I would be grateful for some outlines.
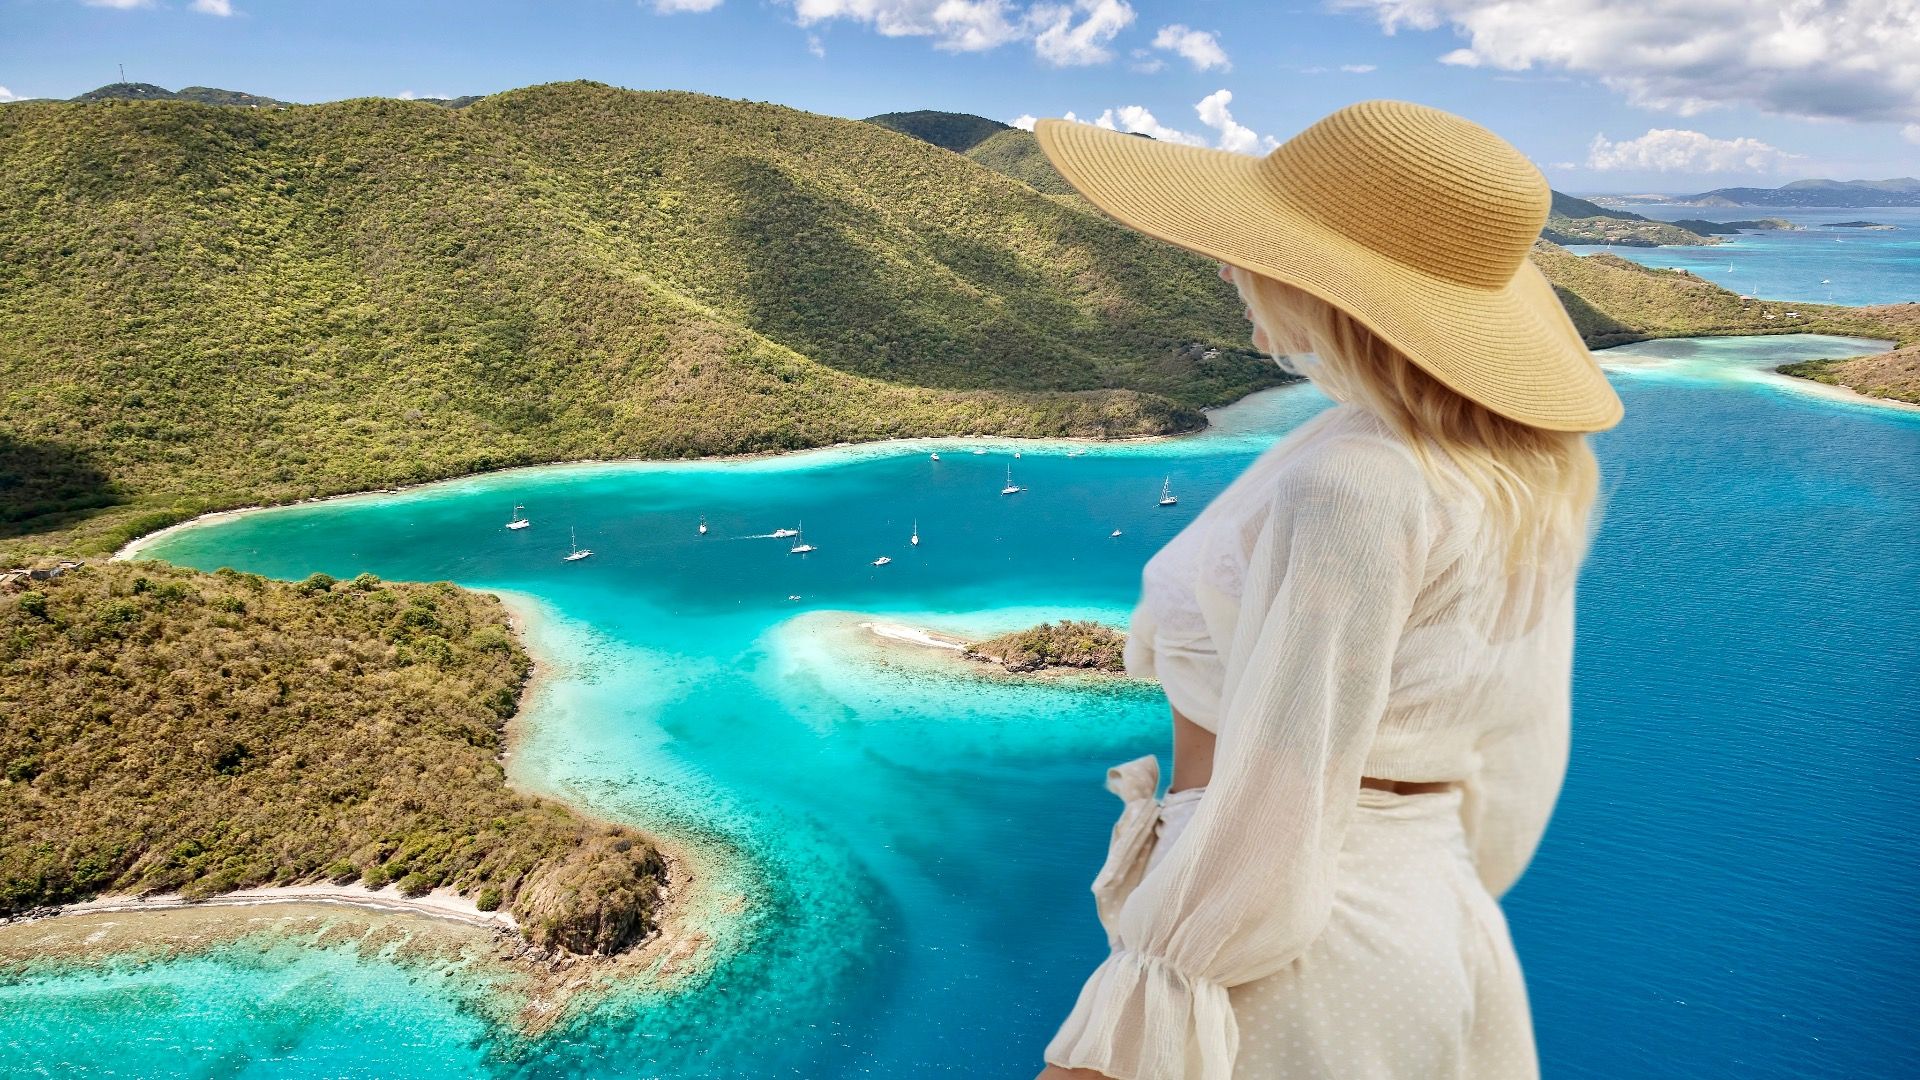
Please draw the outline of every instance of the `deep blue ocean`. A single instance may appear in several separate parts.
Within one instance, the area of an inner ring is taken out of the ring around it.
[[[859,623],[876,619],[978,634],[1068,615],[1121,621],[1137,594],[1141,564],[1276,437],[1328,404],[1302,385],[1263,393],[1218,413],[1199,437],[1098,446],[989,439],[885,443],[746,461],[552,466],[222,519],[168,535],[146,554],[197,567],[435,580],[508,591],[538,613],[530,633],[548,674],[524,715],[510,775],[607,816],[725,847],[734,869],[710,887],[745,897],[746,913],[714,923],[725,963],[688,994],[617,996],[531,1043],[490,1026],[459,979],[335,949],[253,941],[182,958],[47,967],[0,984],[0,1074],[106,1076],[1033,1076],[1043,1046],[1105,948],[1088,891],[1118,805],[1101,787],[1107,765],[1168,746],[1164,702],[1150,685],[995,681],[931,668],[876,644]],[[1920,620],[1920,413],[1826,399],[1763,369],[1784,359],[1872,350],[1859,341],[1775,337],[1649,343],[1603,354],[1628,410],[1620,427],[1595,437],[1606,495],[1602,528],[1580,583],[1572,768],[1541,852],[1504,904],[1529,982],[1545,1075],[1562,1079],[1919,1077],[1920,872],[1910,824],[1920,797]],[[764,534],[803,521],[811,555]],[[501,527],[517,502],[535,524],[517,533]],[[569,526],[594,557],[567,564]],[[1176,508],[1156,506],[1163,481],[1181,498]],[[999,495],[1009,465],[1021,494]]]
[[[1656,220],[1701,219],[1716,221],[1781,218],[1803,227],[1796,231],[1742,231],[1721,245],[1644,247],[1575,245],[1567,249],[1581,256],[1604,250],[1648,266],[1685,269],[1734,292],[1766,299],[1857,305],[1920,302],[1920,207],[1823,208],[1635,206],[1622,208]],[[1897,226],[1893,231],[1830,227],[1833,222],[1866,221]]]

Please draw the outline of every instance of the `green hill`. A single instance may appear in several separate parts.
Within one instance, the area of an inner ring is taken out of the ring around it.
[[[151,84],[122,82],[107,85],[69,99],[75,102],[88,102],[114,100],[164,100],[183,101],[214,105],[269,108],[287,107],[288,103],[268,97],[242,92],[207,87],[191,86],[176,92]]]
[[[988,168],[1022,182],[1046,194],[1078,196],[1046,157],[1032,132],[1016,128],[1009,128],[982,141],[967,151],[966,156]]]
[[[1287,379],[1250,348],[1240,303],[1211,262],[1119,226],[1078,197],[1051,195],[1004,174],[1045,167],[1028,133],[1004,128],[957,154],[875,124],[681,92],[638,93],[575,82],[510,91],[454,109],[386,98],[258,110],[161,99],[9,104],[0,117],[0,479],[0,561],[109,550],[133,535],[212,509],[384,487],[508,466],[584,458],[664,458],[789,449],[895,436],[970,434],[1119,436],[1196,429],[1205,408]],[[1582,260],[1542,258],[1596,344],[1660,334],[1778,329],[1701,280]]]
[[[161,100],[15,104],[0,111],[0,358],[0,558],[109,549],[131,535],[207,509],[387,486],[506,466],[587,457],[674,457],[773,450],[918,434],[1122,435],[1194,429],[1201,409],[1284,379],[1251,351],[1238,299],[1207,261],[1126,230],[1076,200],[1053,200],[961,157],[866,123],[687,93],[635,93],[579,82],[502,93],[457,110],[384,98],[256,111]]]
[[[866,121],[956,153],[965,153],[995,135],[1012,129],[1009,125],[977,115],[931,110],[882,114],[868,117]]]

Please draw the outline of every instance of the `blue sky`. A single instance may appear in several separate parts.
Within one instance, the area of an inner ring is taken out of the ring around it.
[[[1692,191],[1739,184],[1771,186],[1801,177],[1870,178],[1920,174],[1920,0],[1393,0],[1186,0],[550,0],[540,3],[324,0],[0,0],[0,86],[9,97],[68,97],[115,80],[121,63],[132,81],[238,89],[303,103],[370,95],[455,96],[580,77],[637,89],[684,89],[850,117],[930,107],[1003,119],[1062,115],[1256,154],[1341,105],[1373,97],[1407,98],[1462,114],[1514,141],[1563,191]]]

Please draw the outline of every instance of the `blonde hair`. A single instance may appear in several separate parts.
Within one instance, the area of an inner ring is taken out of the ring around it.
[[[1285,343],[1305,346],[1312,358],[1303,371],[1335,401],[1354,401],[1372,410],[1404,438],[1437,486],[1453,486],[1456,476],[1437,466],[1435,451],[1446,455],[1483,498],[1503,543],[1508,574],[1527,564],[1556,573],[1576,571],[1588,552],[1597,520],[1599,466],[1584,434],[1542,429],[1507,418],[1452,390],[1343,310],[1299,288],[1235,266],[1230,271],[1258,326],[1265,330],[1278,359]]]

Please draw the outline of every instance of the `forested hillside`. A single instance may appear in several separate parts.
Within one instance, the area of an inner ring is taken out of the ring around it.
[[[164,100],[13,104],[0,110],[0,390],[0,557],[110,548],[134,533],[210,508],[390,485],[508,465],[584,457],[673,457],[799,447],[896,435],[973,433],[1118,435],[1192,429],[1199,409],[1283,379],[1250,351],[1237,298],[1204,261],[929,145],[871,124],[681,92],[638,93],[579,83],[514,90],[456,110],[385,98],[257,111]]]

